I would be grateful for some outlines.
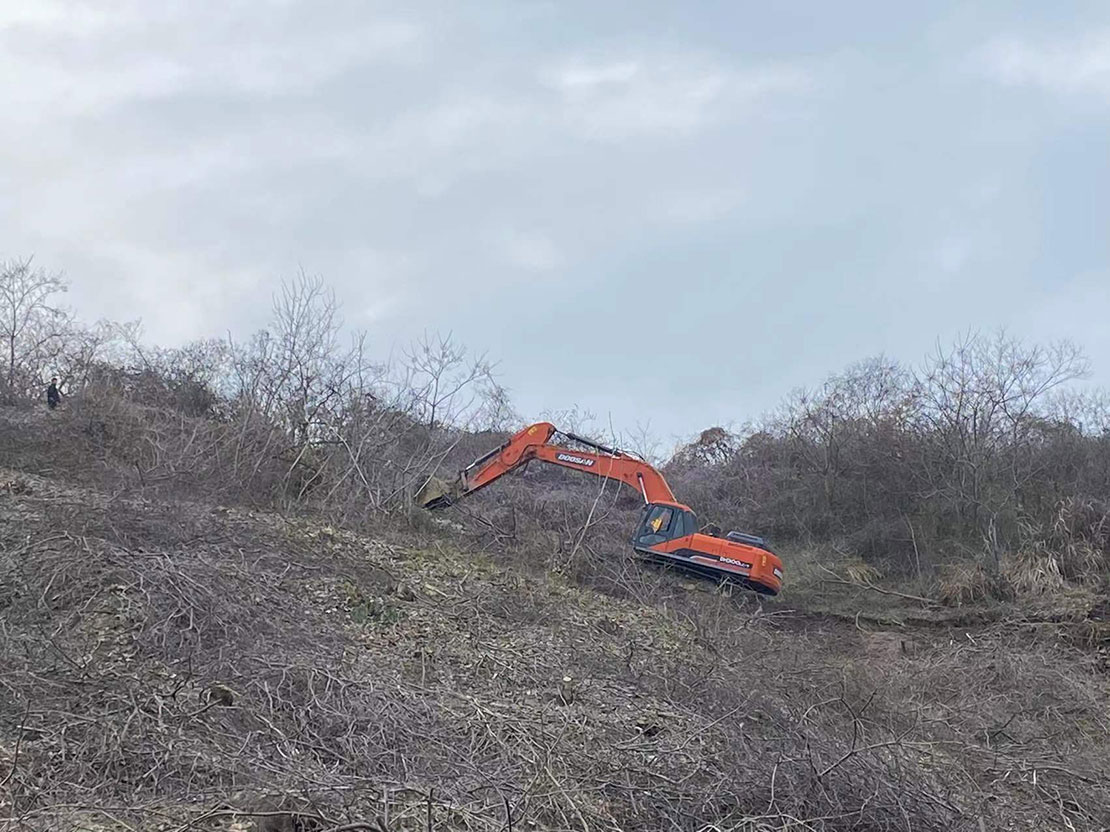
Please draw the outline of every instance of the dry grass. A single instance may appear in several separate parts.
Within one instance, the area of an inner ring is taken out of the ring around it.
[[[571,545],[559,556],[567,578],[513,566],[511,540],[487,557],[446,536],[385,530],[364,535],[318,522],[195,502],[144,499],[8,469],[0,481],[19,485],[0,491],[0,813],[9,829],[232,829],[281,817],[306,829],[569,830],[863,830],[1098,829],[1110,823],[1108,685],[1095,643],[1064,642],[1053,625],[887,627],[799,608],[800,594],[771,604],[749,594],[730,595],[633,566],[617,554]],[[620,598],[575,585],[575,566],[589,566]]]
[[[937,599],[947,606],[963,606],[1011,600],[1015,597],[1013,584],[1005,573],[993,573],[979,564],[958,563],[945,566],[942,570],[938,583]]]
[[[845,568],[845,573],[851,581],[864,585],[873,584],[877,583],[882,577],[881,571],[874,566],[860,562],[854,562],[849,564]]]
[[[1065,581],[1058,556],[1050,552],[1025,550],[1006,560],[1003,565],[1003,575],[1018,593],[1029,595],[1045,594],[1058,592],[1064,588]]]

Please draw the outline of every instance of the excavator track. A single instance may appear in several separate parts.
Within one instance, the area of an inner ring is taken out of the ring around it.
[[[768,587],[742,574],[725,570],[696,562],[686,558],[656,553],[649,550],[636,550],[636,556],[644,564],[680,575],[687,575],[719,585],[729,584],[764,595],[773,595],[777,594]]]

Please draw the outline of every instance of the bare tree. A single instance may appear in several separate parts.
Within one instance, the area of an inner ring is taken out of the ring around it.
[[[411,404],[414,416],[431,430],[445,426],[460,427],[472,427],[475,418],[483,411],[482,404],[491,397],[503,404],[507,403],[502,391],[498,391],[494,378],[494,368],[484,355],[470,356],[465,346],[457,343],[450,334],[445,335],[427,335],[410,346],[405,352],[403,385],[411,392]],[[494,415],[504,415],[497,412],[504,409],[499,406],[494,409]]]
[[[697,438],[680,446],[671,457],[669,464],[677,468],[695,466],[713,466],[726,464],[737,452],[740,438],[719,425],[702,431]]]
[[[265,348],[272,353],[273,371],[266,380],[266,399],[269,406],[278,408],[280,418],[300,442],[307,441],[314,420],[318,412],[337,391],[330,385],[337,356],[338,337],[341,325],[335,295],[320,278],[308,275],[302,271],[295,280],[284,282],[274,301],[273,333]]]
[[[100,321],[88,327],[73,321],[69,326],[61,348],[53,358],[54,368],[58,376],[66,381],[71,388],[79,389],[87,385],[95,368],[111,361],[113,357],[112,348],[118,344],[118,325],[105,321]]]
[[[1052,392],[1088,373],[1088,362],[1080,349],[1067,340],[1046,346],[1026,345],[1002,332],[992,338],[967,335],[949,349],[938,349],[918,375],[922,402],[918,415],[922,454],[917,470],[924,479],[924,486],[950,505],[967,531],[979,535],[986,545],[991,567],[998,568],[1001,550],[1017,526],[1020,491],[1036,473],[1032,455],[1034,433],[1038,432]]]
[[[544,411],[540,414],[542,418],[553,423],[562,430],[590,438],[601,438],[602,430],[598,424],[598,416],[593,412],[576,404],[568,408]]]
[[[7,385],[14,393],[21,363],[32,363],[38,366],[26,368],[34,372],[40,371],[44,352],[49,353],[51,345],[60,340],[69,316],[52,302],[54,296],[67,290],[67,284],[60,276],[32,266],[32,258],[25,260],[9,260],[0,265],[0,334],[6,347]]]

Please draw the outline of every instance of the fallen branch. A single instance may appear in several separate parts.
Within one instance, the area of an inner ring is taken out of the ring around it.
[[[830,575],[833,579],[824,582],[870,590],[881,594],[900,598],[938,607],[943,606],[938,600],[882,588],[870,582],[847,579],[830,569],[822,565],[818,565],[821,570]]]

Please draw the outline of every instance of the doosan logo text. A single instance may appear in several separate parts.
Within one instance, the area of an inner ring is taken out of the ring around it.
[[[560,461],[568,462],[589,467],[594,465],[594,460],[564,453],[557,454],[557,459]]]

